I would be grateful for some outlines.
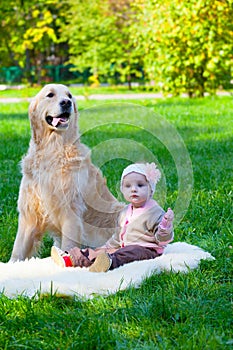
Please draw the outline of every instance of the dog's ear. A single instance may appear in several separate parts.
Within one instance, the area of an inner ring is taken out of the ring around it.
[[[37,107],[38,101],[39,100],[35,97],[31,102],[29,106],[29,116],[31,116],[35,111]]]
[[[76,99],[73,97],[72,97],[74,108],[74,112],[77,113],[78,111]]]

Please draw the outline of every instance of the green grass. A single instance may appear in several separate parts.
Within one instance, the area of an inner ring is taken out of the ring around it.
[[[90,300],[76,298],[61,298],[55,295],[41,296],[30,299],[20,296],[12,301],[2,294],[0,298],[0,349],[147,349],[194,349],[203,350],[230,349],[233,343],[232,310],[232,278],[233,274],[232,261],[233,252],[232,219],[232,174],[233,102],[230,97],[210,97],[203,99],[169,99],[136,101],[151,112],[150,119],[155,115],[160,115],[182,136],[192,162],[194,178],[191,203],[184,217],[175,230],[175,241],[183,241],[197,245],[210,252],[217,259],[213,261],[203,261],[199,268],[186,274],[164,273],[147,278],[139,289],[131,288],[107,297],[97,296]],[[165,207],[174,205],[176,201],[178,180],[174,160],[165,146],[146,130],[138,127],[138,113],[131,114],[131,124],[125,124],[124,115],[120,124],[108,123],[105,105],[99,101],[79,101],[80,117],[80,129],[85,131],[81,138],[93,151],[95,162],[99,164],[107,178],[109,186],[115,195],[119,195],[117,184],[122,167],[128,162],[123,158],[114,159],[114,149],[106,150],[106,155],[102,154],[103,160],[99,160],[98,146],[104,141],[123,138],[127,142],[136,140],[140,156],[141,145],[152,151],[166,174],[166,197],[163,198]],[[16,205],[20,180],[19,161],[27,149],[30,136],[29,123],[27,117],[27,103],[12,104],[0,104],[0,260],[5,262],[9,259],[17,227],[17,216]],[[47,238],[41,256],[48,255],[51,241]],[[149,119],[149,125],[154,126],[156,121]],[[119,106],[127,111],[127,106],[123,103]],[[94,109],[86,110],[96,104]],[[99,126],[92,128],[95,123]],[[130,157],[136,156],[131,152]]]
[[[130,90],[127,86],[123,85],[101,86],[97,87],[93,87],[86,85],[80,86],[70,85],[70,89],[73,95],[82,95],[86,97],[93,94],[111,94],[122,93],[127,94],[141,92],[153,92],[153,87],[147,86],[138,86],[134,87]],[[35,96],[35,94],[39,92],[41,88],[41,86],[30,87],[19,85],[18,88],[13,87],[9,87],[4,90],[0,90],[0,98],[8,98],[12,97],[29,98]]]

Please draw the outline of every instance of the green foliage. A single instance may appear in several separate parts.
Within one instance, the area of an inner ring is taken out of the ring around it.
[[[148,350],[161,349],[187,350],[194,349],[230,349],[233,343],[232,320],[232,260],[233,256],[232,239],[232,142],[233,100],[227,96],[194,100],[177,98],[169,99],[136,101],[164,117],[177,128],[187,147],[192,161],[195,179],[191,204],[183,220],[176,229],[175,240],[197,245],[210,252],[217,259],[213,261],[203,261],[199,268],[186,274],[178,273],[162,273],[146,279],[140,288],[133,288],[105,297],[94,296],[91,300],[81,299],[77,296],[73,298],[64,298],[54,295],[41,296],[40,293],[31,299],[20,296],[11,300],[0,293],[0,344],[2,349],[42,349],[47,350],[62,349],[144,349]],[[29,122],[27,116],[28,103],[1,104],[0,145],[0,260],[5,262],[9,259],[17,227],[17,218],[16,205],[20,180],[19,161],[27,149],[30,136]],[[142,138],[143,133],[136,132],[130,126],[103,125],[101,130],[83,135],[83,141],[91,147],[102,140],[125,136],[126,140],[134,138],[147,147],[152,146],[149,140]],[[115,188],[117,167],[110,162],[102,168],[109,181],[112,192]],[[86,129],[88,121],[82,118],[83,112],[94,103],[103,105],[103,101],[80,101],[80,129]],[[99,113],[92,117],[105,122],[105,117],[99,108]],[[173,198],[173,193],[169,192],[169,203]],[[150,147],[153,152],[157,154],[157,148]],[[136,117],[132,114],[132,124]],[[173,176],[170,181],[175,186]],[[43,249],[43,257],[48,250]]]
[[[229,88],[233,69],[233,0],[121,0],[117,1],[111,0],[59,0],[9,0],[0,4],[0,26],[1,30],[0,45],[0,66],[19,66],[24,67],[29,81],[44,82],[49,80],[43,67],[48,64],[57,66],[66,62],[75,66],[74,70],[81,72],[91,72],[90,84],[97,87],[100,82],[128,82],[130,87],[133,80],[141,80],[153,82],[155,89],[175,95],[186,93],[190,96],[203,96],[205,92],[213,93],[219,88]]]
[[[134,13],[131,8],[132,0],[123,0],[117,1],[107,0],[89,0],[84,2],[80,0],[69,0],[70,6],[67,16],[67,23],[62,25],[62,39],[68,41],[70,50],[70,56],[69,61],[76,66],[78,70],[90,69],[93,76],[100,79],[106,75],[114,81],[114,78],[118,73],[122,82],[128,81],[130,85],[132,73],[141,76],[139,69],[142,62],[140,55],[136,54],[134,48],[131,37],[130,27],[134,20]],[[78,8],[78,16],[74,15]]]
[[[57,23],[62,20],[63,16],[64,2],[59,3],[55,0],[18,0],[14,1],[10,0],[9,2],[1,2],[0,7],[0,24],[2,34],[0,40],[1,45],[0,58],[0,64],[3,66],[20,66],[26,68],[26,78],[30,81],[36,80],[39,83],[43,75],[42,66],[49,63],[52,59],[57,49],[58,26]],[[63,54],[61,49],[59,54]]]
[[[233,13],[233,5],[232,1],[208,0],[203,1],[189,0],[182,1],[176,0],[172,1],[168,0],[139,0],[134,2],[139,14],[139,21],[135,25],[135,44],[144,54],[144,67],[150,79],[161,86],[163,91],[167,93],[179,94],[183,92],[188,92],[189,96],[203,96],[205,92],[212,92],[229,81],[232,73],[233,43],[233,25],[232,21]]]

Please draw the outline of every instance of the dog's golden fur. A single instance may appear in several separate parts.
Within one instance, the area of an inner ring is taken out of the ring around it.
[[[100,171],[91,163],[90,150],[80,142],[78,130],[78,114],[75,101],[66,86],[59,84],[48,84],[39,92],[30,105],[29,112],[32,134],[28,152],[22,161],[22,179],[19,192],[18,205],[19,214],[18,229],[10,261],[22,260],[32,256],[36,251],[46,231],[53,235],[56,245],[60,246],[62,250],[67,250],[74,246],[98,246],[106,241],[116,228],[118,212],[123,207],[114,197],[107,188],[105,180]]]

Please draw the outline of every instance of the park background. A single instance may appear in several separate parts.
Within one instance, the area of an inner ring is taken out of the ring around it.
[[[127,84],[129,88],[139,84],[147,88],[175,95],[185,93],[191,96],[203,96],[205,92],[213,93],[217,90],[232,89],[233,45],[233,7],[232,0],[118,0],[90,0],[86,1],[76,0],[9,0],[0,3],[0,82],[10,84],[16,83],[41,84],[52,82],[61,82],[91,85],[96,87],[100,84]]]
[[[176,129],[183,140],[191,159],[194,179],[191,202],[183,219],[176,228],[174,240],[196,245],[209,252],[215,257],[215,261],[203,261],[198,268],[186,274],[165,272],[146,279],[139,289],[131,288],[106,297],[95,295],[90,301],[80,297],[66,298],[53,293],[29,298],[19,295],[12,299],[7,298],[2,290],[0,296],[0,349],[120,349],[151,350],[158,349],[197,350],[230,349],[233,343],[232,290],[232,145],[233,115],[232,84],[233,22],[232,1],[222,0],[185,1],[113,0],[26,1],[10,0],[0,2],[0,81],[1,85],[0,100],[0,262],[7,262],[10,256],[17,228],[17,198],[21,178],[19,162],[27,150],[30,138],[30,127],[27,113],[29,102],[27,98],[35,95],[45,83],[55,82],[68,84],[74,95],[82,94],[84,99],[78,101],[80,116],[80,129],[88,129],[87,120],[81,116],[92,112],[97,124],[101,121],[103,125],[82,135],[82,141],[92,149],[107,139],[120,138],[137,143],[154,152],[166,174],[167,182],[167,196],[165,206],[173,206],[176,200],[178,179],[174,162],[167,149],[137,126],[136,116],[132,115],[132,125],[118,124],[107,124],[101,106],[115,103],[114,95],[117,91],[132,97],[129,92],[146,92],[147,96],[137,95],[137,100],[126,100],[132,105],[141,106],[157,118],[161,116]],[[117,159],[105,164],[102,168],[112,192],[116,191],[116,182],[120,175],[120,169],[126,165],[124,159]],[[112,93],[112,100],[95,100],[88,97],[95,92]],[[52,241],[46,236],[40,257],[48,257]],[[160,98],[151,98],[150,92],[161,92]],[[125,98],[116,102],[125,107]],[[24,97],[22,101],[18,99],[13,103],[12,97]]]

